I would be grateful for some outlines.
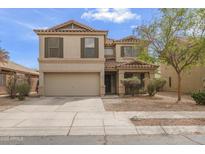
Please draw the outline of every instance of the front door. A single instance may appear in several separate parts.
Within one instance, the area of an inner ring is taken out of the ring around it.
[[[105,77],[105,88],[106,92],[105,90],[106,94],[112,93],[111,92],[111,75],[110,74],[106,74]]]
[[[105,90],[106,94],[116,94],[116,73],[114,72],[110,72],[108,73],[109,72],[105,73]]]

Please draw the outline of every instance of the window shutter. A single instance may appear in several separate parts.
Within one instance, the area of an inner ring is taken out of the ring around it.
[[[96,58],[100,57],[99,56],[99,39],[97,38],[95,38],[95,50]]]
[[[121,46],[121,57],[124,57],[124,46]]]
[[[81,58],[84,58],[84,54],[85,50],[84,52],[85,48],[85,38],[81,38]]]
[[[45,38],[45,50],[44,54],[45,58],[48,58],[49,52],[48,42],[49,38]]]
[[[59,38],[59,57],[62,58],[63,58],[63,38]]]

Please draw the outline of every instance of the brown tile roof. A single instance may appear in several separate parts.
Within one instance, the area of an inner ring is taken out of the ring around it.
[[[110,38],[106,38],[105,41],[105,46],[113,46],[114,45],[114,41],[116,40]]]
[[[39,72],[38,72],[34,70],[21,65],[15,63],[11,61],[6,61],[8,62],[0,63],[0,70],[11,71],[22,73],[34,75],[39,75]]]
[[[118,43],[130,43],[128,44],[133,43],[131,44],[136,43],[144,43],[146,45],[150,44],[148,43],[150,42],[140,39],[139,39],[135,36],[131,35],[129,36],[128,36],[124,38],[116,40],[108,38],[106,38],[105,42],[105,46],[113,46]]]
[[[140,39],[136,38],[136,36],[131,35],[129,36],[128,36],[124,38],[114,41],[116,42],[137,42],[142,41]]]
[[[38,32],[103,32],[107,33],[109,31],[101,30],[97,30],[90,27],[86,25],[80,23],[74,20],[70,20],[68,21],[63,23],[47,29],[36,29],[33,31]],[[69,25],[75,25],[75,28],[68,28]]]
[[[132,69],[154,69],[158,68],[158,65],[150,64],[146,63],[136,59],[137,58],[123,58],[117,61],[113,58],[109,58],[111,59],[106,59],[105,66],[106,69],[119,69],[117,68],[121,69],[119,68]]]

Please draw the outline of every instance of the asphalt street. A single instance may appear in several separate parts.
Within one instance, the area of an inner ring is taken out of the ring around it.
[[[122,135],[102,136],[98,135],[94,136],[92,135],[86,136],[73,135],[69,136],[24,136],[26,137],[20,136],[14,136],[6,137],[8,136],[0,137],[0,144],[3,145],[197,145],[195,144],[201,145],[205,144],[205,135]]]

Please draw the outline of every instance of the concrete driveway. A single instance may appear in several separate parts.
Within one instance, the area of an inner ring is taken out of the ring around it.
[[[173,134],[185,134],[200,133],[205,134],[205,126],[135,126],[131,122],[129,118],[136,116],[143,118],[157,118],[161,117],[166,118],[205,118],[205,112],[109,112],[105,111],[103,104],[102,99],[98,97],[94,97],[90,98],[86,97],[42,97],[40,98],[27,98],[23,103],[10,108],[0,112],[0,136],[47,136],[60,135],[64,136],[71,135],[100,135],[104,136],[115,135],[149,135],[158,134],[162,135]]]
[[[128,118],[122,120],[116,119],[114,112],[106,112],[103,105],[102,99],[98,97],[94,97],[90,98],[86,97],[42,97],[40,98],[28,98],[24,103],[3,111],[4,112],[0,112],[0,136],[40,136],[63,135],[95,135],[116,134],[121,134],[125,132],[129,134],[137,134],[135,127]]]
[[[79,130],[79,127],[90,126],[97,126],[102,127],[103,124],[102,119],[97,118],[97,120],[86,120],[83,118],[89,118],[90,116],[95,118],[98,113],[105,112],[103,104],[101,98],[93,97],[95,98],[79,97],[81,98],[73,97],[42,97],[40,98],[28,98],[24,103],[0,112],[0,136],[18,136],[55,135],[67,135],[70,133],[74,133]],[[73,128],[71,132],[71,125]],[[99,130],[103,130],[103,128]]]

